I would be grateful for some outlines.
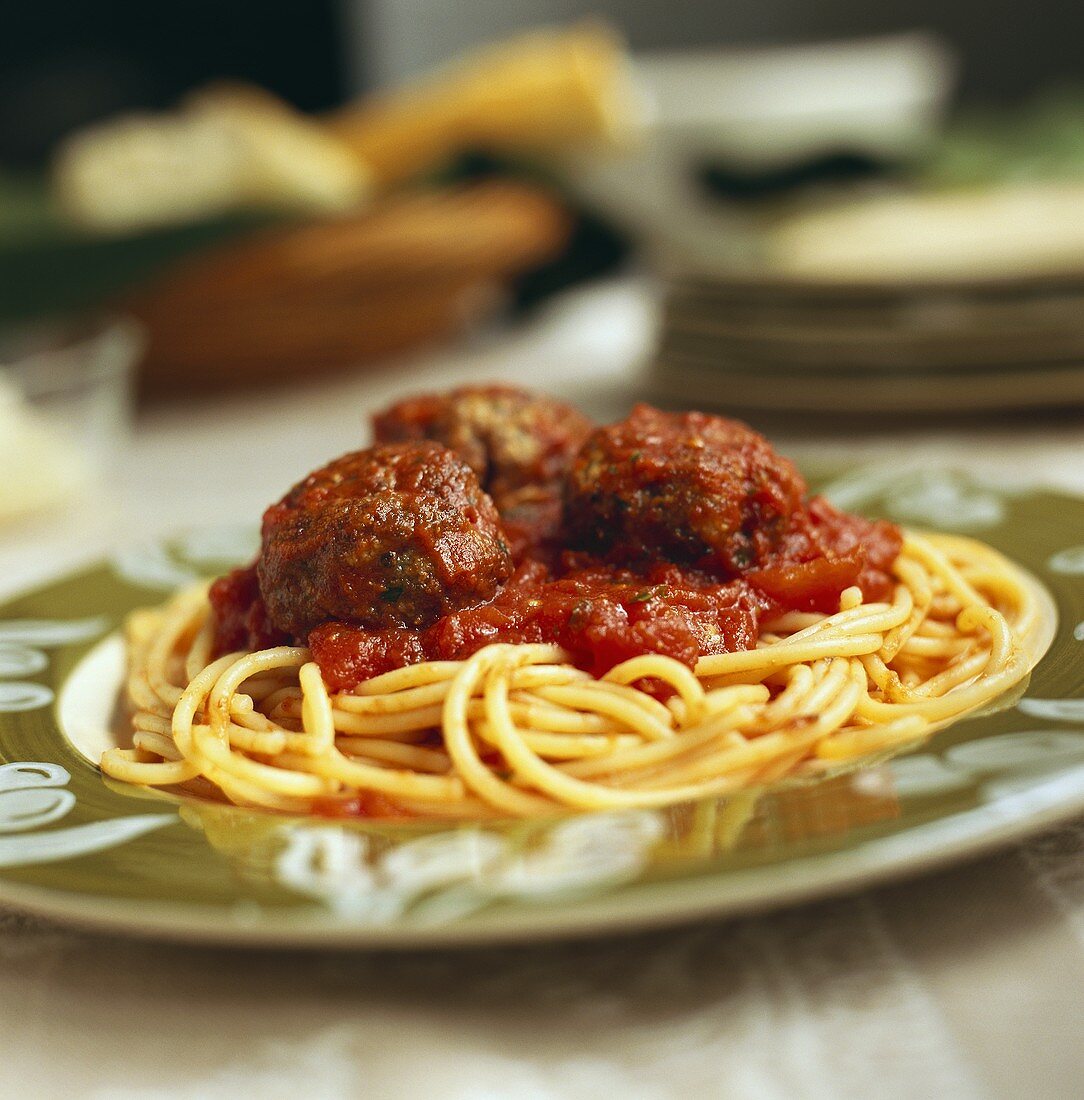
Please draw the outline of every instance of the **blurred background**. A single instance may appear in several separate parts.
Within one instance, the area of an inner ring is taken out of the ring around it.
[[[1077,448],[1084,380],[1084,13],[1055,0],[1019,6],[970,0],[681,3],[551,0],[371,0],[89,5],[44,0],[7,11],[0,43],[0,454],[0,554],[47,542],[63,556],[173,526],[254,517],[306,469],[365,441],[366,412],[405,391],[492,377],[552,389],[606,417],[643,395],[663,405],[710,407],[742,416],[817,458],[869,458],[897,438],[892,454],[927,461],[933,449],[970,438],[978,457],[1017,470],[1028,453],[1025,426]]]

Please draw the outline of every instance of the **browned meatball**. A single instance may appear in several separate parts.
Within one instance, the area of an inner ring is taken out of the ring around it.
[[[322,622],[345,621],[370,628],[425,627],[444,614],[489,600],[511,573],[512,564],[492,501],[482,490],[473,472],[458,456],[435,442],[390,444],[345,455],[311,474],[264,514],[258,573],[260,590],[273,626],[300,639]]]
[[[514,506],[525,494],[559,486],[574,456],[594,425],[573,407],[561,401],[508,386],[492,385],[459,388],[446,394],[417,396],[400,402],[373,418],[374,433],[378,443],[423,438],[436,440],[456,451],[472,468],[501,511]]]
[[[704,567],[730,577],[761,564],[786,534],[791,517],[801,509],[806,486],[791,462],[777,455],[763,437],[740,422],[700,413],[669,414],[646,405],[637,405],[627,420],[594,431],[574,462],[566,484],[565,519],[571,544],[615,560],[634,563],[662,559]]]

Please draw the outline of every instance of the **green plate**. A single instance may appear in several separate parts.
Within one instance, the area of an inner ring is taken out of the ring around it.
[[[972,533],[1012,556],[1048,588],[1059,611],[1056,637],[1021,698],[947,728],[915,752],[805,786],[781,787],[673,809],[455,827],[326,822],[185,801],[105,781],[92,761],[112,726],[123,653],[116,629],[129,609],[161,600],[172,587],[246,556],[247,533],[206,532],[165,545],[136,546],[114,560],[29,593],[0,608],[0,902],[54,918],[133,934],[244,944],[423,947],[592,934],[767,908],[924,870],[991,849],[1084,811],[1084,500],[1044,493],[1010,494],[976,486],[948,472],[901,479],[869,471],[836,482],[828,489],[841,504],[921,526]]]

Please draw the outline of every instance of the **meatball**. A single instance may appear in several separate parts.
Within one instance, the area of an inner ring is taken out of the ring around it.
[[[569,473],[565,496],[565,521],[570,544],[616,561],[634,563],[663,559],[708,569],[727,578],[760,566],[786,534],[791,517],[801,510],[806,486],[792,463],[776,454],[766,439],[740,422],[700,413],[671,414],[639,404],[625,421],[596,430],[582,448]]]
[[[346,455],[311,474],[264,514],[258,570],[259,588],[272,625],[298,639],[327,621],[342,621],[370,628],[424,628],[444,614],[490,600],[513,570],[494,505],[464,461],[437,442],[386,444]]]
[[[408,398],[373,418],[374,434],[378,442],[425,439],[434,439],[455,451],[470,465],[502,513],[517,506],[525,497],[530,500],[549,489],[556,494],[574,456],[594,425],[569,404],[509,386],[493,385],[458,388],[446,394]]]

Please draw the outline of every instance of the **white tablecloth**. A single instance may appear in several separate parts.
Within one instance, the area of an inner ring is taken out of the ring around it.
[[[999,854],[926,878],[769,916],[595,943],[407,956],[206,951],[88,936],[0,911],[0,1097],[187,1098],[444,1098],[448,1100],[712,1097],[752,1098],[1079,1097],[1084,1090],[1084,822]],[[530,326],[463,351],[401,363],[377,376],[319,381],[289,392],[174,405],[143,415],[104,513],[97,505],[0,534],[0,586],[9,592],[124,543],[197,524],[249,521],[311,466],[364,443],[366,412],[401,392],[471,378],[502,378],[550,389],[607,416],[636,396],[639,365],[651,341],[651,296],[639,285],[617,284],[567,299]],[[950,461],[999,480],[1051,482],[1084,492],[1084,435],[1079,418],[956,429],[902,427],[858,436],[784,428],[780,444],[801,458],[877,457],[889,452],[900,462]]]

